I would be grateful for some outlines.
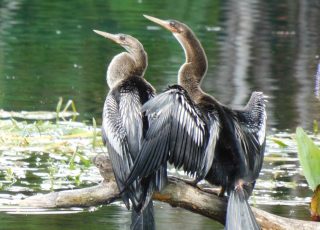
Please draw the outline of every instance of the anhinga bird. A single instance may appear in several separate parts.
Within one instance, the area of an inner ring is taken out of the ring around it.
[[[127,182],[130,183],[137,178],[147,176],[159,167],[164,161],[168,161],[178,168],[182,167],[187,172],[192,175],[196,175],[196,182],[204,178],[212,184],[222,186],[222,196],[225,190],[229,195],[226,223],[226,229],[260,229],[248,203],[248,197],[251,193],[262,166],[265,144],[266,113],[264,95],[259,92],[253,92],[249,101],[243,109],[238,110],[232,109],[220,103],[213,97],[205,93],[201,88],[201,82],[207,70],[207,58],[200,42],[190,28],[184,24],[175,20],[164,21],[150,16],[144,16],[152,21],[171,31],[184,50],[186,61],[180,68],[178,75],[178,85],[172,86],[165,92],[147,102],[142,109],[149,116],[150,126],[137,159]]]
[[[140,181],[136,181],[127,187],[124,183],[131,170],[133,163],[139,152],[143,138],[148,128],[148,121],[146,116],[141,113],[141,108],[143,104],[155,95],[154,88],[143,78],[147,65],[147,55],[141,43],[131,35],[119,34],[114,35],[109,33],[93,30],[98,34],[106,38],[111,40],[125,48],[127,52],[122,52],[114,57],[108,67],[106,76],[108,85],[110,89],[105,101],[103,112],[102,137],[104,142],[107,147],[115,178],[123,200],[128,209],[130,208],[130,200],[133,207],[131,229],[154,229],[153,205],[151,197],[155,189],[161,189],[166,178],[166,165],[158,171]]]

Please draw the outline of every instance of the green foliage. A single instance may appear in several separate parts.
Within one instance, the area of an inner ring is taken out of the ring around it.
[[[97,132],[97,126],[95,118],[92,118],[93,124],[93,135],[92,144],[93,150],[96,146]]]
[[[298,127],[296,130],[296,137],[298,148],[298,153],[300,162],[303,169],[303,172],[311,189],[315,190],[318,184],[319,186],[320,182],[320,149],[315,144],[308,136],[303,130],[302,128]]]
[[[0,170],[0,177],[4,176],[3,177],[5,181],[4,183],[0,182],[0,191],[3,190],[7,189],[14,185],[17,181],[17,177],[14,171],[11,167],[9,167],[3,170]]]
[[[289,146],[282,140],[278,138],[272,137],[273,138],[269,138],[280,147],[285,148]]]
[[[16,177],[12,169],[13,168],[7,168],[5,171],[5,180],[9,182],[11,183],[9,184],[12,184],[16,182]]]
[[[87,168],[90,167],[91,163],[90,159],[87,158],[89,157],[79,154],[81,153],[77,152],[77,156],[80,158],[80,162],[83,166]]]
[[[65,120],[64,117],[65,116],[60,116],[60,113],[66,114],[70,106],[71,106],[72,111],[74,115],[73,118],[73,120],[75,120],[77,113],[78,115],[77,110],[75,104],[73,100],[68,100],[63,110],[61,111],[62,106],[63,102],[63,98],[61,97],[59,97],[59,100],[56,107],[56,121],[57,125],[59,122],[59,118],[63,118],[61,119]]]
[[[57,114],[56,119],[57,125],[59,121],[59,113],[60,113],[63,101],[63,98],[61,97],[59,97],[59,100],[56,107],[56,114]]]
[[[76,166],[75,158],[78,157],[79,161],[79,165],[84,166],[86,168],[90,167],[91,163],[90,159],[87,159],[89,158],[79,153],[77,149],[72,155],[71,159],[70,157],[69,165],[69,169],[71,170],[75,170],[77,165]]]
[[[69,166],[70,171],[71,170],[75,170],[76,169],[75,164],[75,162],[76,150],[72,155],[71,159],[70,157]]]
[[[52,160],[52,159],[49,158],[48,162],[49,168],[48,166],[48,171],[50,183],[50,191],[53,191],[54,187],[55,179],[55,175],[58,171],[57,167],[54,164]]]
[[[21,122],[20,117],[26,116],[35,118],[36,112],[13,112],[0,111],[0,118],[3,114],[8,119],[0,119],[0,156],[5,154],[3,165],[11,166],[0,169],[0,190],[10,189],[16,185],[19,186],[22,181],[26,180],[26,174],[34,180],[38,179],[37,185],[34,183],[31,184],[37,191],[39,188],[51,190],[60,189],[69,186],[80,186],[85,183],[89,183],[86,175],[93,165],[90,159],[95,155],[102,151],[107,151],[102,143],[100,128],[93,119],[92,125],[88,125],[82,122],[76,122],[71,119],[65,120],[62,116],[74,102],[68,101],[64,108],[62,101],[57,107],[56,112],[41,112],[41,118],[56,119],[56,114],[59,119],[59,126],[56,122],[45,120],[38,120],[34,121],[22,120]],[[36,167],[39,171],[20,170],[18,165],[25,160],[17,161],[13,160],[18,156],[24,159],[28,156],[32,159],[37,159],[31,161],[34,165],[29,167]],[[17,121],[12,117],[19,117]],[[72,111],[76,113],[75,106]],[[70,118],[73,116],[66,116]]]
[[[315,135],[317,135],[319,130],[318,122],[319,121],[315,120],[313,122],[313,131]]]
[[[77,187],[81,185],[82,181],[81,180],[81,176],[80,178],[81,174],[80,174],[78,175],[77,175],[71,178],[74,182]]]

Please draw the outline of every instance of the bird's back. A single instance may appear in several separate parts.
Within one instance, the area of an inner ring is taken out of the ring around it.
[[[142,105],[154,95],[154,91],[150,84],[140,77],[132,77],[122,81],[109,92],[105,102],[103,117],[103,123],[102,127],[103,139],[106,144],[111,161],[114,173],[119,189],[121,190],[125,188],[124,182],[129,174],[135,158],[138,154],[142,139],[148,127],[148,123],[146,119],[140,111]],[[131,199],[134,206],[140,204],[141,198],[139,193],[142,193],[141,189],[138,183],[135,183],[131,189],[124,193],[124,202],[127,199]]]
[[[219,138],[216,146],[215,155],[211,170],[209,172],[206,178],[211,183],[225,187],[228,190],[233,189],[235,182],[239,179],[254,183],[255,180],[258,176],[262,166],[265,142],[266,114],[264,96],[262,93],[254,92],[246,106],[240,110],[235,110],[222,105],[221,106],[220,116],[221,128]]]

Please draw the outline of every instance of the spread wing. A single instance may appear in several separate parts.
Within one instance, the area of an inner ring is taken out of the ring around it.
[[[145,103],[142,109],[149,118],[149,128],[147,132],[140,151],[127,182],[129,184],[139,177],[141,178],[150,175],[157,170],[167,161],[172,164],[177,168],[183,167],[183,170],[192,175],[204,177],[211,165],[214,151],[207,151],[209,144],[212,148],[215,145],[219,127],[216,117],[204,112],[201,108],[192,101],[185,90],[180,85],[170,86],[168,90]]]
[[[117,100],[112,91],[107,97],[105,103],[103,116],[102,133],[103,140],[106,144],[117,184],[120,191],[122,191],[127,187],[123,184],[130,172],[134,159],[134,151],[138,152],[142,137],[142,119],[139,117],[141,105],[137,99],[137,95],[129,93],[121,93]],[[134,183],[128,188],[127,188],[123,194],[123,199],[128,208],[129,206],[128,198],[132,201],[134,206],[138,201],[138,191],[136,191],[137,185],[138,184]]]
[[[265,107],[265,96],[260,92],[253,92],[249,101],[243,110],[235,110],[235,117],[237,121],[235,127],[237,135],[241,141],[240,144],[245,155],[246,163],[248,165],[247,169],[249,170],[248,175],[253,181],[257,178],[262,167],[265,144],[266,121],[267,117]]]

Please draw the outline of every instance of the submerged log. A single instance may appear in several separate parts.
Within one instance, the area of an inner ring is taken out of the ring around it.
[[[104,182],[99,185],[87,188],[55,192],[32,196],[22,200],[18,201],[18,205],[22,206],[35,207],[55,208],[62,207],[87,207],[91,206],[111,203],[119,198],[119,192],[115,182],[109,169],[103,170],[107,164],[98,164],[94,162],[100,170],[105,180]],[[194,187],[177,178],[170,177],[168,184],[162,191],[154,194],[153,199],[160,201],[165,202],[174,207],[180,207],[210,218],[224,224],[225,222],[227,203],[227,198],[203,191],[196,187]],[[258,222],[263,229],[272,229],[276,230],[291,229],[320,229],[320,223],[309,221],[305,221],[281,217],[256,208],[252,208]]]

